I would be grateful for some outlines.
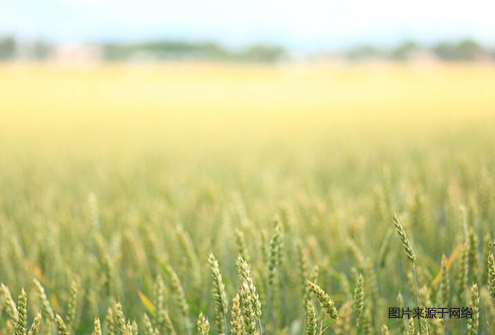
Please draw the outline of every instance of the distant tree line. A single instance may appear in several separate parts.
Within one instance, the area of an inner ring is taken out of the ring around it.
[[[121,61],[137,59],[164,60],[179,60],[184,59],[207,60],[232,61],[263,62],[275,62],[281,60],[286,54],[286,49],[275,45],[261,44],[252,45],[242,50],[232,50],[213,42],[196,43],[180,41],[155,41],[150,42],[131,44],[120,44],[112,43],[103,45],[105,59],[109,61]]]
[[[161,41],[154,41],[139,43],[103,43],[98,45],[102,50],[103,60],[111,62],[128,61],[142,61],[191,60],[208,60],[254,62],[260,62],[267,63],[279,61],[287,56],[287,51],[280,46],[267,44],[255,44],[241,50],[233,50],[213,42],[205,42],[197,43],[182,41],[176,41],[165,40]],[[40,40],[28,41],[30,42],[16,40],[14,36],[0,36],[0,61],[8,61],[18,59],[36,60],[41,61],[46,60],[56,46]]]
[[[231,49],[214,42],[194,42],[163,40],[138,43],[104,43],[98,44],[102,51],[102,59],[109,62],[138,61],[197,60],[251,62],[271,63],[290,58],[290,53],[281,46],[266,44],[255,44],[240,50]],[[397,61],[407,61],[419,53],[426,52],[440,60],[449,61],[474,61],[482,59],[495,59],[495,50],[491,50],[473,40],[465,39],[453,42],[441,42],[431,46],[425,46],[412,41],[406,41],[392,48],[381,48],[371,45],[361,45],[338,53],[351,61],[357,61],[373,59],[383,59]],[[18,59],[22,59],[42,61],[48,58],[55,45],[46,42],[42,40],[20,41],[13,36],[0,36],[0,61],[6,61]]]
[[[6,36],[0,36],[0,61],[8,61],[17,59],[22,58],[32,60],[46,60],[48,57],[52,46],[44,41],[39,39],[28,41],[23,41],[22,43],[13,36],[11,34]]]
[[[16,54],[17,46],[15,38],[11,36],[6,36],[4,37],[0,37],[0,60],[10,60],[15,58]]]
[[[392,48],[381,48],[371,45],[362,45],[352,48],[345,52],[345,57],[350,60],[356,61],[370,59],[388,59],[396,61],[406,61],[410,59],[415,55],[422,52],[428,52],[433,56],[445,61],[474,61],[482,59],[490,59],[495,60],[495,49],[490,49],[471,39],[464,39],[453,42],[440,42],[432,46],[427,46],[419,44],[413,41],[406,41]]]

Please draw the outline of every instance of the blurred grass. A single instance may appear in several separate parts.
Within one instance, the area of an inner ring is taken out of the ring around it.
[[[173,64],[157,66],[108,66],[89,68],[61,68],[53,66],[21,65],[0,67],[0,139],[2,146],[0,157],[5,165],[29,161],[33,168],[46,164],[63,167],[78,162],[120,169],[116,162],[125,163],[131,173],[140,159],[167,161],[169,168],[182,172],[185,177],[200,165],[215,170],[219,165],[230,166],[232,171],[242,171],[247,167],[255,168],[263,159],[268,162],[283,158],[280,168],[298,171],[304,164],[310,166],[328,154],[352,161],[356,169],[364,169],[363,159],[376,162],[386,157],[399,160],[401,150],[408,153],[413,146],[419,154],[470,156],[476,147],[489,145],[495,117],[495,68],[486,65],[460,64],[425,66],[370,64],[352,66],[322,65],[284,65],[278,66],[244,65]],[[357,174],[364,179],[342,181],[342,185],[364,181],[368,174]]]
[[[70,138],[74,140],[81,136],[98,139],[101,135],[107,139],[124,137],[153,138],[160,132],[186,138],[210,137],[219,138],[226,136],[233,138],[244,137],[249,133],[258,136],[282,136],[305,135],[309,129],[322,133],[330,129],[366,129],[380,133],[382,127],[419,126],[424,127],[482,122],[493,118],[495,106],[495,68],[481,65],[399,66],[395,65],[327,66],[236,66],[179,64],[159,66],[111,66],[82,70],[40,66],[1,66],[0,71],[0,98],[1,132],[5,136]]]

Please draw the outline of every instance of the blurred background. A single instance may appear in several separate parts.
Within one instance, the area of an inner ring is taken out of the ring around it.
[[[208,1],[188,0],[177,3],[148,0],[140,2],[107,0],[103,1],[51,0],[40,2],[29,0],[12,1],[5,0],[0,5],[0,59],[4,61],[47,61],[57,63],[147,62],[186,61],[259,62],[263,63],[290,62],[408,61],[415,62],[469,61],[476,62],[493,62],[495,50],[492,13],[495,6],[486,0],[478,0],[468,3],[455,3],[445,0],[430,1],[422,0],[406,7],[391,0],[380,0],[365,4],[357,0],[292,2],[277,0],[267,3],[263,1],[237,2],[222,0]]]
[[[456,4],[446,0],[432,1],[422,0],[406,5],[388,0],[379,0],[364,4],[358,0],[289,2],[281,1],[207,1],[187,0],[175,3],[152,0],[135,1],[27,0],[0,2],[0,128],[4,142],[39,144],[48,141],[53,145],[95,142],[99,148],[112,139],[119,143],[156,141],[162,143],[163,138],[183,140],[211,138],[247,139],[251,144],[254,137],[293,138],[298,135],[357,132],[362,138],[366,134],[383,135],[383,127],[403,132],[445,126],[464,127],[486,123],[495,115],[495,39],[493,20],[494,4],[484,0]]]

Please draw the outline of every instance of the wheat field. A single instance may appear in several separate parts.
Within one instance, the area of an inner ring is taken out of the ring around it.
[[[249,65],[173,64],[158,66],[119,65],[89,68],[66,68],[19,64],[0,66],[0,284],[0,335],[208,335],[256,335],[495,334],[495,248],[490,245],[495,238],[495,72],[494,66],[457,64],[426,66],[373,64],[353,65]],[[471,307],[473,319],[389,319],[389,307],[418,307]]]

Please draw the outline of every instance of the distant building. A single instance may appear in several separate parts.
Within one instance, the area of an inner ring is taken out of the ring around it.
[[[69,66],[89,66],[98,64],[103,61],[103,51],[102,47],[94,44],[76,43],[72,43],[70,44],[63,44],[53,47],[50,53],[49,58],[50,61],[58,65]]]
[[[475,53],[473,59],[475,62],[486,63],[491,63],[495,61],[495,57],[487,52],[485,51],[479,51]]]

